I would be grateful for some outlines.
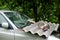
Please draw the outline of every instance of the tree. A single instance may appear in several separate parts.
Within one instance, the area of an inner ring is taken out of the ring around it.
[[[57,17],[59,13],[59,4],[60,6],[59,2],[60,2],[59,0],[0,0],[0,9],[5,9],[18,11],[23,13],[27,15],[32,18],[34,18],[36,22],[39,20],[44,20],[53,22],[57,23],[58,20]]]
[[[21,3],[22,1],[22,4],[24,5],[27,6],[27,5],[23,3],[25,2],[29,4],[30,8],[26,8],[26,6],[25,8],[28,9],[32,8],[33,9],[33,13],[35,15],[33,15],[36,23],[38,21],[37,16],[37,4],[38,0],[37,1],[35,0],[31,1],[33,0],[22,0],[24,1],[20,0],[20,1],[18,0],[17,0],[18,4],[20,4],[22,6]],[[24,8],[25,7],[24,6],[23,7]]]

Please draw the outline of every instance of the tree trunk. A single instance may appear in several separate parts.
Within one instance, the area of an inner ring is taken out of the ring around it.
[[[33,2],[33,9],[34,19],[36,23],[38,21],[37,16],[37,6],[35,2]]]

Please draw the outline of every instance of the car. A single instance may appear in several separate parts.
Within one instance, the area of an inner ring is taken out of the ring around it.
[[[52,37],[54,39],[52,35],[50,38],[50,36],[46,39],[43,38],[35,34],[36,35],[34,35],[30,33],[26,33],[25,30],[22,29],[30,25],[35,23],[33,20],[32,22],[33,18],[32,20],[27,16],[18,12],[14,11],[12,11],[0,10],[0,40],[51,40]],[[56,37],[55,39],[57,40]]]
[[[29,17],[25,15],[15,11],[10,11],[4,10],[0,10],[0,40],[48,40],[46,39],[45,39],[35,34],[34,36],[33,34],[24,32],[25,31],[21,29],[27,26],[31,25],[31,23],[26,20],[31,19]]]

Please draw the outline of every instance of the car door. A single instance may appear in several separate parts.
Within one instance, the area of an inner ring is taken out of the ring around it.
[[[14,31],[12,27],[9,23],[0,12],[0,39],[1,40],[14,40]],[[3,28],[1,25],[4,21],[5,22],[9,24],[9,28],[7,29]]]

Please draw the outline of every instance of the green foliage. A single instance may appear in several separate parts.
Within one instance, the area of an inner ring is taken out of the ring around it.
[[[59,9],[60,11],[60,4],[59,0],[0,0],[0,10],[13,10],[18,11],[29,16],[30,18],[34,18],[33,15],[33,3],[34,1],[37,7],[38,20],[44,20],[52,22],[58,23],[58,14],[60,13]]]

